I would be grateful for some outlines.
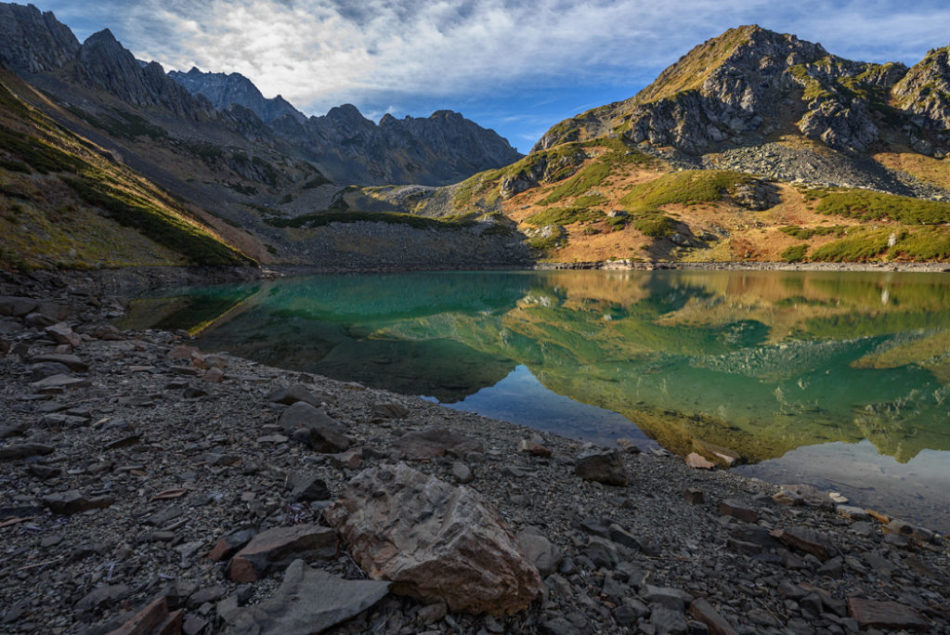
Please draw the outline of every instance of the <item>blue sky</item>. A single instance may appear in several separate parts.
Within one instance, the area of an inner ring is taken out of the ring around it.
[[[630,97],[693,46],[729,28],[752,23],[821,43],[832,53],[862,61],[915,63],[931,48],[947,45],[950,34],[950,5],[946,0],[800,0],[792,3],[769,0],[361,0],[35,0],[40,10],[51,10],[82,39],[107,26],[139,59],[156,60],[168,69],[239,72],[250,78],[268,98],[280,93],[307,114],[323,114],[334,105],[353,103],[370,119],[378,120],[383,114],[425,116],[438,109],[452,109],[498,132],[524,153],[552,124],[589,108]]]

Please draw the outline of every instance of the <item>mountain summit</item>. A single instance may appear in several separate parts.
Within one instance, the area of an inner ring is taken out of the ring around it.
[[[941,156],[949,150],[946,49],[934,51],[911,71],[901,63],[876,64],[850,61],[828,53],[822,46],[752,25],[735,28],[696,47],[659,75],[655,81],[630,99],[592,110],[552,127],[534,147],[542,150],[567,141],[591,139],[610,134],[619,135],[634,143],[645,143],[655,147],[669,147],[688,155],[700,155],[732,147],[773,141],[786,134],[800,135],[851,155],[866,152],[876,143],[900,140],[925,154]]]

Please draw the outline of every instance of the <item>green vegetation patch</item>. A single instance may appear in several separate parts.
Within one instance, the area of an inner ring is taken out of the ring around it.
[[[694,204],[721,200],[732,189],[738,185],[751,181],[753,177],[748,175],[729,171],[713,170],[685,170],[664,175],[652,181],[634,186],[620,201],[632,213],[654,210],[664,204]]]
[[[779,230],[788,235],[801,240],[807,240],[815,236],[836,235],[843,238],[847,231],[847,226],[834,225],[836,226],[823,226],[806,228],[798,226],[784,226]]]
[[[403,213],[348,211],[344,212],[328,212],[303,215],[288,219],[278,218],[265,218],[264,222],[274,227],[311,228],[325,226],[331,223],[379,222],[390,224],[405,225],[418,229],[455,230],[476,225],[474,221],[450,219],[436,219],[417,216]]]
[[[93,182],[83,178],[70,177],[63,180],[86,202],[104,209],[110,217],[120,224],[134,228],[155,242],[184,255],[196,264],[219,265],[244,265],[252,261],[200,228],[170,214],[157,207],[146,198],[116,189],[102,182]]]
[[[526,223],[537,226],[556,225],[567,225],[579,222],[600,220],[605,217],[604,213],[600,211],[578,206],[560,207],[550,208],[534,214],[525,220]]]
[[[800,262],[805,259],[808,248],[808,244],[801,244],[795,245],[789,247],[782,252],[780,256],[784,262]]]
[[[814,261],[839,262],[861,262],[881,259],[888,249],[888,242],[892,232],[887,229],[862,229],[850,230],[847,237],[824,245],[812,252],[810,259]]]
[[[548,194],[540,203],[546,205],[557,203],[569,197],[587,197],[590,190],[599,186],[620,166],[635,164],[646,165],[652,163],[653,158],[641,152],[629,149],[621,140],[613,138],[606,138],[585,142],[583,147],[602,146],[609,148],[606,152],[598,156],[569,179],[551,190]]]
[[[812,192],[819,201],[816,210],[827,215],[836,215],[864,220],[891,220],[907,224],[930,225],[950,222],[950,203],[863,190],[820,190]]]
[[[676,231],[677,225],[677,221],[667,216],[657,213],[648,213],[630,220],[633,227],[649,237],[656,238],[666,238],[673,235]]]
[[[45,174],[53,172],[76,172],[86,165],[84,161],[72,155],[45,143],[37,137],[10,129],[0,123],[0,147],[18,157],[38,172]]]
[[[950,231],[943,228],[930,227],[906,232],[901,232],[895,245],[890,249],[891,258],[902,260],[922,261],[935,260],[950,260]]]

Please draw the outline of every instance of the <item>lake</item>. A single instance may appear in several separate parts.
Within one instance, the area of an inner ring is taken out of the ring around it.
[[[273,366],[323,375],[422,397],[456,408],[606,445],[626,436],[644,447],[658,444],[680,455],[726,448],[744,459],[737,471],[776,482],[811,484],[841,492],[853,501],[950,533],[950,275],[925,273],[676,271],[527,271],[329,275],[180,290],[161,297],[137,299],[121,325],[130,328],[187,329],[204,351],[226,351]]]

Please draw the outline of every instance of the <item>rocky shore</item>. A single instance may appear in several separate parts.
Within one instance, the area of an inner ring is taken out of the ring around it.
[[[0,630],[13,633],[308,633],[747,633],[950,632],[950,543],[940,535],[805,487],[772,485],[724,471],[698,469],[663,451],[642,452],[626,441],[604,449],[350,383],[290,372],[190,346],[185,335],[161,332],[120,332],[107,322],[124,310],[114,300],[51,276],[0,280],[0,579]]]

